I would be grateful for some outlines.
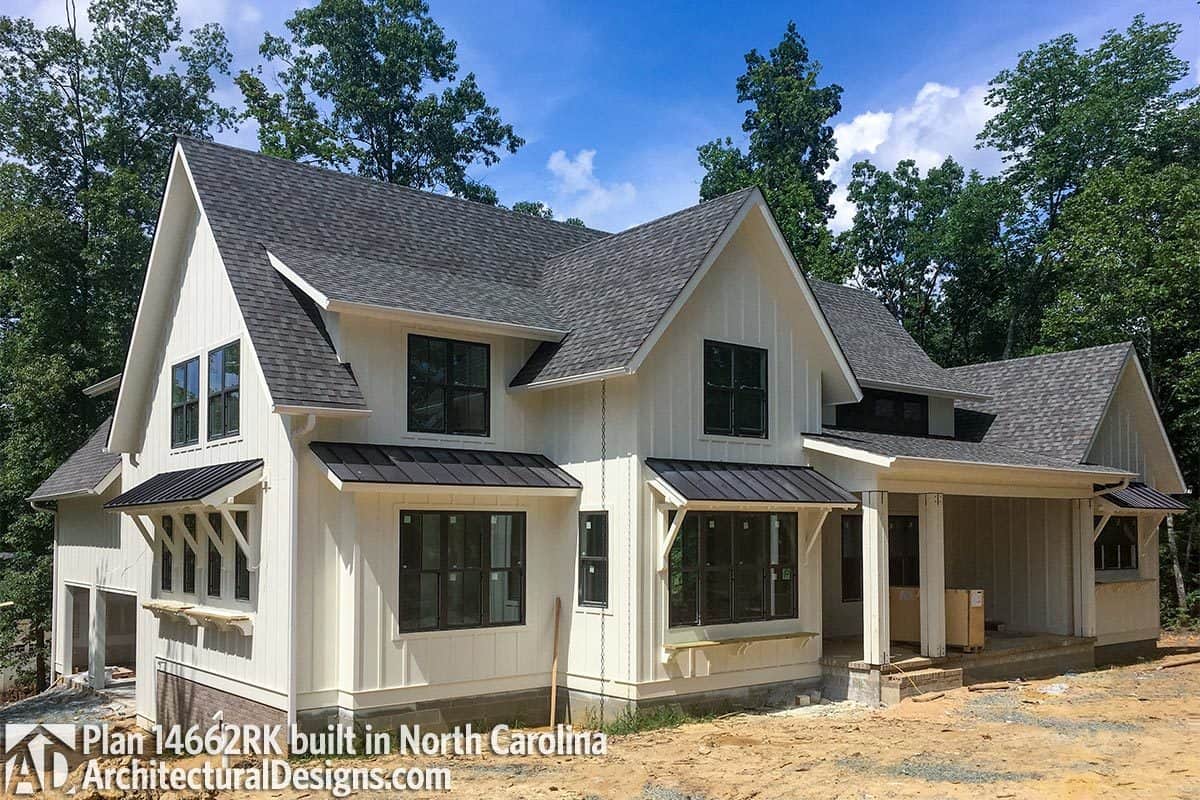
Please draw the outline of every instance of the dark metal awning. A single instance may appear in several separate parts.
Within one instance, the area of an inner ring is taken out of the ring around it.
[[[581,488],[580,482],[562,468],[540,454],[445,448],[326,442],[314,442],[309,447],[325,467],[329,478],[339,490],[394,490],[407,486],[489,489],[512,493],[555,494],[577,494]]]
[[[811,467],[786,465],[648,458],[645,464],[659,476],[669,490],[687,503],[706,503],[800,505],[853,507],[859,505],[856,497]]]
[[[228,497],[244,491],[255,483],[261,475],[263,459],[250,460],[205,466],[159,474],[139,484],[105,504],[105,509],[120,510],[138,507],[194,504],[199,505],[218,505]]]
[[[1143,483],[1132,482],[1128,486],[1103,493],[1102,498],[1120,508],[1140,510],[1187,511],[1187,506],[1179,500],[1155,489]]]

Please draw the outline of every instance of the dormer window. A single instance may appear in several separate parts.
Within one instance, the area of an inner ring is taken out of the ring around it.
[[[712,341],[704,341],[704,428],[706,434],[756,438],[767,438],[767,351],[759,348]]]
[[[431,337],[413,334],[408,337],[408,431],[413,432],[476,436],[488,436],[490,431],[490,352],[487,344]]]
[[[929,431],[928,396],[864,388],[862,402],[837,406],[836,416],[838,427],[856,430],[913,435],[927,435]]]

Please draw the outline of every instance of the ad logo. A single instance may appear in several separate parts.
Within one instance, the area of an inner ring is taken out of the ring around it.
[[[78,762],[76,726],[70,724],[6,724],[4,730],[4,778],[2,790],[5,794],[23,796],[45,791],[61,789],[66,782],[73,762]]]

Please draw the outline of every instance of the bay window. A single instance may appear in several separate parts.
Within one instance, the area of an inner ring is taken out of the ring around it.
[[[668,577],[670,606],[669,615],[671,627],[758,621],[797,617],[797,583],[796,579],[797,515],[793,513],[693,512],[687,514],[670,552]]]

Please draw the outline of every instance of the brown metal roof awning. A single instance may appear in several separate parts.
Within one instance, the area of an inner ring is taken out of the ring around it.
[[[1128,486],[1103,493],[1102,498],[1121,508],[1139,510],[1179,511],[1187,511],[1187,506],[1179,500],[1155,489],[1143,483],[1132,482]]]
[[[106,503],[104,507],[110,510],[123,510],[155,506],[185,505],[218,505],[226,499],[251,487],[260,478],[264,461],[260,459],[249,460],[198,467],[159,474],[139,484]]]
[[[856,497],[811,467],[786,465],[648,458],[645,463],[677,496],[688,504],[699,503],[835,506],[853,507],[859,505]]]
[[[473,488],[504,493],[547,494],[578,494],[582,487],[578,480],[541,454],[462,449],[330,442],[313,442],[309,448],[327,469],[327,476],[339,490],[396,490],[411,486],[430,488]]]

